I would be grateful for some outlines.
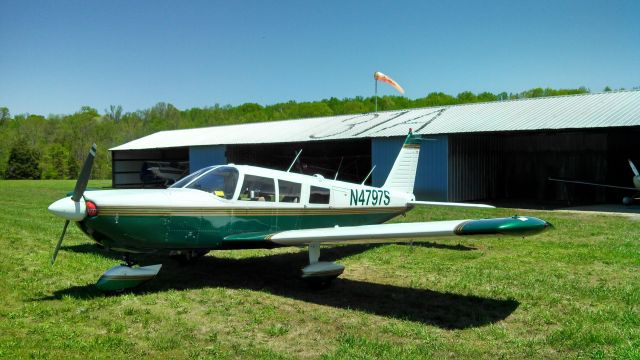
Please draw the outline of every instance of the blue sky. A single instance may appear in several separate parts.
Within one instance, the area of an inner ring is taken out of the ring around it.
[[[86,104],[102,112],[110,105],[122,105],[126,112],[148,108],[161,101],[171,103],[180,109],[250,102],[265,104],[290,101],[310,101],[333,97],[371,96],[373,92],[373,72],[378,71],[388,74],[404,87],[408,98],[422,97],[435,90],[455,95],[462,91],[517,92],[534,87],[572,88],[583,86],[599,92],[607,85],[615,88],[640,86],[640,1],[266,1],[58,1],[0,0],[0,106],[7,106],[12,113],[52,114],[73,113]],[[378,87],[381,95],[396,93],[387,85]]]

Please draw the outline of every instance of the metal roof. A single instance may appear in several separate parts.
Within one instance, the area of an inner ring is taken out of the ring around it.
[[[640,90],[525,99],[403,110],[280,121],[266,122],[165,131],[155,133],[110,149],[115,150],[127,150],[251,143],[277,143],[404,136],[411,127],[415,133],[426,135],[483,132],[547,130],[640,126]]]

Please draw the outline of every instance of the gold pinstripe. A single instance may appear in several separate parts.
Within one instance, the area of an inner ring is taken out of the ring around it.
[[[406,211],[407,207],[377,207],[355,208],[330,208],[325,209],[311,208],[281,209],[256,209],[224,208],[147,208],[125,207],[98,207],[99,212],[97,216],[185,216],[272,216],[276,215],[281,216],[308,215],[337,215],[360,214],[373,214]]]

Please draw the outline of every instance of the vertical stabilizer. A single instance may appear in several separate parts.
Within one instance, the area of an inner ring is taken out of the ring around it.
[[[387,178],[383,186],[383,188],[412,194],[413,192],[419,156],[421,137],[418,135],[414,135],[410,130]]]

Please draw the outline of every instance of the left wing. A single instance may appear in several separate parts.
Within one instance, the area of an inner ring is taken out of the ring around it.
[[[513,216],[515,217],[472,220],[459,220],[428,222],[402,223],[339,227],[296,230],[289,230],[278,232],[257,234],[253,233],[232,235],[225,238],[223,242],[235,242],[264,240],[285,246],[306,245],[312,243],[373,242],[384,242],[391,239],[390,243],[403,238],[441,237],[479,235],[501,235],[524,236],[540,233],[551,226],[548,222],[534,217]]]

